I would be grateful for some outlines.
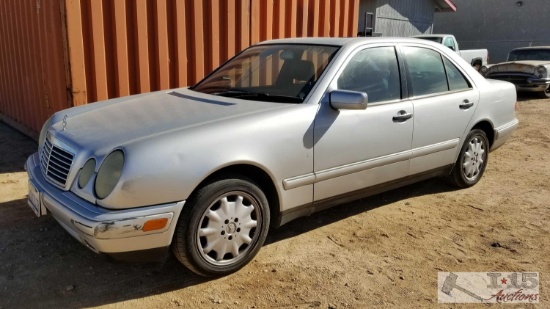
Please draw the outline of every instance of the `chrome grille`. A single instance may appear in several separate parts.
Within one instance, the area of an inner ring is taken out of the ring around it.
[[[74,157],[74,155],[51,143],[49,139],[46,139],[43,147],[40,160],[42,170],[47,179],[60,186],[64,187],[66,183],[68,174]]]
[[[535,67],[530,65],[516,64],[504,64],[496,66],[495,71],[498,72],[508,72],[534,74],[535,72]],[[491,70],[493,71],[494,70],[491,66]]]

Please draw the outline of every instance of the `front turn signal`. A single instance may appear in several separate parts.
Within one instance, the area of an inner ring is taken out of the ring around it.
[[[166,225],[168,221],[168,219],[166,218],[158,218],[160,219],[155,219],[149,220],[143,225],[142,230],[144,232],[152,231],[157,230],[163,229]]]

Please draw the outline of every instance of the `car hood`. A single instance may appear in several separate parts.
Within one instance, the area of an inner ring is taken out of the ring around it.
[[[545,65],[549,65],[550,63],[550,61],[536,60],[520,60],[522,61],[517,61],[507,62],[510,63],[521,64],[534,66]]]
[[[168,91],[158,92],[104,101],[70,109],[59,112],[54,116],[54,128],[56,137],[60,139],[77,149],[92,149],[96,151],[110,151],[110,149],[143,139],[174,131],[249,114],[286,107],[290,104],[241,100],[198,93],[185,88]]]

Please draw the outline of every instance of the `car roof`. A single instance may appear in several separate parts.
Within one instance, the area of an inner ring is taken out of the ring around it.
[[[513,49],[512,51],[519,50],[523,50],[540,49],[550,49],[550,46],[530,46],[528,47],[522,47]]]
[[[293,38],[277,39],[265,41],[259,43],[256,45],[279,44],[310,44],[327,45],[338,46],[353,45],[367,43],[373,44],[376,43],[402,43],[411,42],[409,43],[419,42],[420,39],[411,38],[395,37],[341,37],[337,38],[323,37],[304,37],[300,38]]]
[[[451,36],[453,35],[447,34],[422,34],[420,35],[416,35],[412,36],[413,38],[416,37],[429,37],[438,38],[442,37]]]

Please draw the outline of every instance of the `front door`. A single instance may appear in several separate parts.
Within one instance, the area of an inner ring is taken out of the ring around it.
[[[413,131],[413,108],[411,100],[402,100],[401,89],[401,77],[394,46],[381,46],[359,50],[350,56],[350,60],[338,76],[335,87],[339,89],[367,92],[368,104],[366,110],[336,110],[331,107],[328,97],[321,103],[321,107],[315,121],[314,136],[314,169],[315,175],[314,200],[319,201],[334,196],[349,193],[367,187],[397,179],[408,175]]]

